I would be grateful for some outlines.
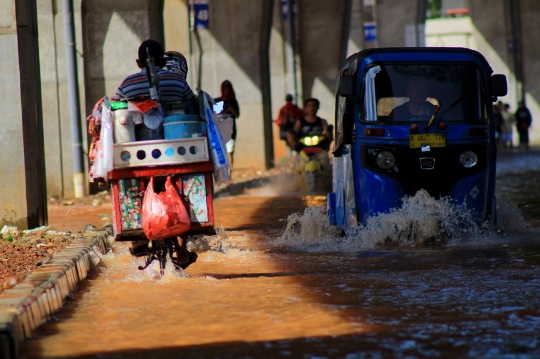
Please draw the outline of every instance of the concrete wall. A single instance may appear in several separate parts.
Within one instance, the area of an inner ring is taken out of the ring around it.
[[[417,1],[389,0],[376,0],[377,5],[376,7],[378,23],[378,31],[379,47],[394,47],[405,46],[405,26],[413,24],[416,22],[416,9]]]
[[[470,17],[428,20],[426,24],[426,46],[459,46],[474,49],[483,54],[495,72],[505,74],[508,81],[508,95],[499,99],[504,102],[510,104],[512,112],[516,110],[520,91],[520,86],[516,78],[513,68],[512,54],[508,45],[511,34],[507,10],[504,0],[495,1],[483,0],[470,0]],[[521,46],[524,70],[523,89],[527,105],[533,115],[533,126],[530,132],[531,145],[540,145],[540,126],[535,125],[535,119],[540,122],[540,85],[535,80],[540,74],[540,69],[538,65],[540,54],[535,42],[533,34],[538,33],[540,29],[535,19],[540,13],[540,3],[527,0],[520,1],[521,31],[522,35]],[[518,143],[517,134],[514,132],[514,144]],[[487,7],[490,11],[486,12]]]
[[[0,89],[0,121],[2,125],[0,132],[0,157],[0,226],[7,225],[16,226],[20,229],[34,228],[47,223],[46,193],[45,186],[45,167],[43,151],[43,124],[42,119],[40,77],[36,3],[22,0],[0,2],[0,71],[2,78]]]
[[[209,29],[198,29],[202,47],[202,67],[201,88],[216,98],[220,95],[220,84],[227,79],[232,82],[240,108],[240,116],[237,120],[237,139],[234,160],[236,169],[241,170],[245,168],[262,169],[268,165],[267,150],[272,147],[271,119],[270,73],[268,61],[268,53],[273,5],[273,0],[254,1],[246,0],[210,0],[209,5],[210,18]],[[200,52],[197,45],[195,34],[189,32],[189,22],[185,21],[188,13],[186,1],[167,0],[164,7],[170,10],[165,15],[165,27],[174,26],[174,31],[166,30],[166,48],[183,52],[186,57],[190,59],[188,81],[194,90],[198,84],[199,62]],[[191,53],[187,45],[191,41]],[[265,141],[265,136],[269,136],[270,141]],[[271,148],[270,157],[274,154]]]
[[[162,28],[162,6],[159,1],[143,0],[125,2],[116,2],[89,0],[74,0],[74,22],[76,42],[78,76],[80,99],[80,125],[83,136],[83,148],[86,160],[88,147],[86,119],[97,100],[106,95],[113,96],[118,86],[125,76],[138,71],[135,61],[138,47],[142,41],[148,38],[163,39]],[[40,62],[42,76],[43,112],[47,185],[47,196],[73,197],[73,157],[71,131],[70,110],[68,91],[64,34],[64,15],[62,11],[62,0],[37,0],[39,32]]]
[[[126,76],[141,71],[136,64],[138,47],[145,39],[154,39],[163,43],[163,32],[162,1],[148,0],[114,1],[102,0],[84,0],[81,8],[84,25],[83,30],[83,38],[85,59],[84,64],[86,87],[86,105],[88,114],[95,103],[105,95],[111,96],[115,94],[118,87]]]
[[[62,11],[62,0],[37,0],[39,34],[40,64],[42,82],[43,114],[45,146],[45,157],[47,172],[47,196],[72,197],[74,188],[73,183],[73,155],[71,133],[70,109],[67,79],[66,50],[64,38],[64,15]],[[77,64],[80,99],[80,125],[84,135],[86,126],[86,114],[84,98],[85,93],[82,37],[81,0],[74,0],[73,12],[77,55]],[[83,145],[83,150],[87,149],[86,141]]]
[[[350,27],[348,36],[347,41],[347,50],[346,57],[358,52],[365,48],[364,41],[364,33],[362,16],[363,4],[363,0],[352,0],[351,6],[350,23]]]
[[[274,157],[277,162],[287,154],[287,148],[284,141],[279,139],[279,129],[275,123],[278,116],[280,108],[285,104],[285,97],[287,93],[294,94],[294,84],[292,83],[292,78],[288,71],[287,56],[287,36],[286,23],[283,16],[281,1],[275,1],[269,53],[272,97],[272,111],[273,127]],[[301,84],[301,77],[297,76],[297,83]],[[300,91],[298,102],[301,102],[302,96]],[[297,74],[300,74],[300,67],[297,65]]]
[[[336,76],[345,57],[347,49],[347,41],[344,41],[344,34],[349,31],[345,27],[350,17],[350,9],[347,5],[348,1],[335,2],[323,0],[298,0],[299,53],[301,58],[302,86],[304,99],[311,97],[318,98],[321,102],[319,116],[334,124],[335,91],[336,83]]]
[[[191,35],[189,25],[189,7],[185,0],[164,0],[163,16],[164,38],[164,45],[165,51],[177,51],[181,53],[191,62],[196,60],[191,58]],[[188,83],[192,85],[196,84],[197,78],[197,71],[194,71],[193,65],[189,67],[188,78]]]
[[[298,3],[296,27],[297,39],[297,67],[298,105],[303,108],[303,99],[310,97],[317,97],[321,102],[321,108],[318,115],[324,118],[330,123],[334,123],[335,82],[337,73],[343,61],[348,55],[358,52],[363,46],[363,28],[361,16],[362,0],[354,0],[341,2],[337,8],[328,2],[303,1]],[[276,1],[274,8],[274,13],[270,51],[271,74],[272,84],[272,118],[276,120],[280,109],[285,103],[284,98],[287,93],[294,93],[293,77],[290,73],[290,64],[287,57],[288,46],[287,35],[287,25],[282,13],[281,1]],[[278,127],[274,125],[274,135],[275,157],[278,162],[287,152],[285,142],[279,139]],[[350,27],[346,26],[350,21]]]
[[[520,13],[521,21],[521,45],[523,61],[523,86],[527,107],[531,110],[533,118],[533,126],[530,131],[531,143],[536,145],[540,145],[540,84],[538,80],[540,77],[540,49],[538,45],[538,39],[537,35],[540,35],[540,3],[535,0],[521,0],[520,5],[521,9]]]

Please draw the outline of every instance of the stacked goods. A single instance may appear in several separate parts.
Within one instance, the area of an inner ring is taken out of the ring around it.
[[[142,229],[142,222],[141,218],[142,206],[142,198],[139,179],[133,178],[131,179],[122,179],[118,180],[119,191],[118,200],[120,207],[120,211],[122,230],[138,229]]]

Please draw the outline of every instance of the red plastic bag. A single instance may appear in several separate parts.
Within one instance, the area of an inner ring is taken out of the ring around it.
[[[179,195],[172,183],[170,176],[168,176],[165,185],[165,191],[158,194],[155,193],[153,187],[153,178],[151,178],[146,189],[143,201],[142,214],[142,222],[143,230],[147,238],[151,240],[158,240],[180,235],[190,229],[191,221]]]

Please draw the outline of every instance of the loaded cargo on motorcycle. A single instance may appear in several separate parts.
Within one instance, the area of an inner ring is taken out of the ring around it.
[[[504,75],[492,75],[492,70],[483,56],[476,51],[462,48],[383,48],[364,50],[348,58],[339,73],[339,83],[336,100],[336,130],[335,134],[332,193],[328,194],[328,212],[331,224],[347,229],[366,222],[368,218],[400,207],[405,196],[413,196],[422,188],[435,198],[450,197],[455,203],[464,204],[470,209],[478,223],[489,221],[493,224],[496,220],[495,183],[495,162],[496,158],[495,125],[492,119],[492,105],[498,96],[506,96],[506,79]]]
[[[116,95],[110,98],[106,96],[97,103],[89,120],[89,132],[93,138],[89,155],[91,162],[90,177],[110,185],[113,211],[113,235],[116,241],[132,241],[130,252],[137,257],[144,257],[145,263],[138,269],[145,269],[154,261],[159,262],[160,274],[164,274],[166,263],[171,262],[175,269],[185,269],[197,260],[197,254],[187,249],[188,236],[214,233],[213,198],[213,184],[229,183],[229,166],[224,145],[232,133],[232,118],[217,120],[218,113],[223,110],[224,103],[217,104],[211,96],[199,89],[196,98],[185,81],[187,66],[184,56],[175,52],[164,54],[161,45],[153,40],[146,40],[140,45],[138,62],[141,72],[128,76],[119,87]]]

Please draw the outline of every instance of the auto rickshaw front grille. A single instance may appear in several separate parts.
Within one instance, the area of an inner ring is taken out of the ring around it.
[[[423,152],[419,149],[411,149],[407,146],[387,146],[361,145],[361,163],[363,167],[377,173],[391,177],[398,181],[406,195],[413,196],[421,189],[426,190],[432,197],[439,198],[449,195],[455,183],[460,179],[474,175],[487,168],[489,162],[487,145],[449,145],[443,148],[433,148],[428,152]],[[376,162],[376,155],[382,151],[389,151],[395,156],[395,164],[392,168],[385,170],[380,168]],[[460,162],[459,157],[465,151],[474,151],[478,157],[478,163],[473,168],[465,168]]]

